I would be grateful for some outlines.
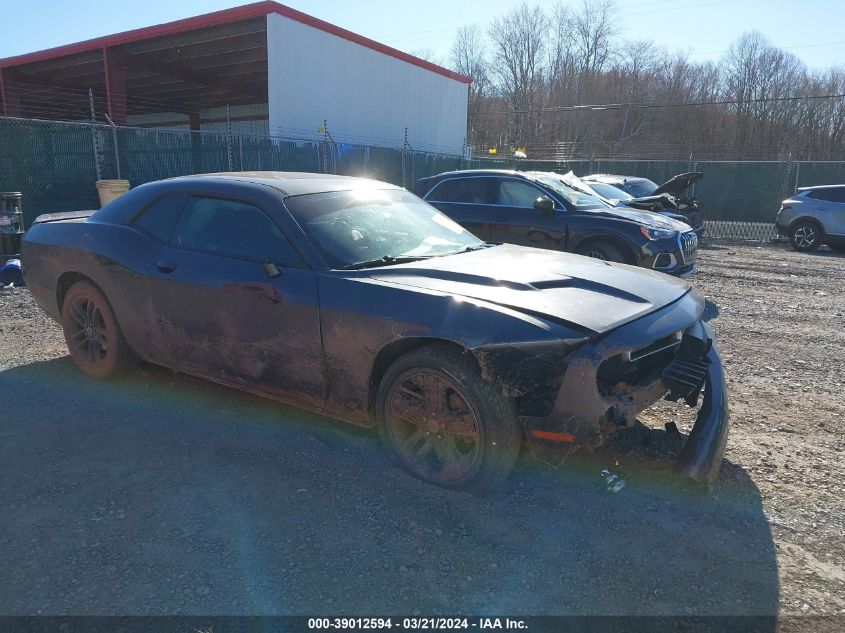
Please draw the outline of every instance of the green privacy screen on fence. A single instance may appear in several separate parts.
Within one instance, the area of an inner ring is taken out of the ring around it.
[[[206,172],[265,170],[318,172],[371,177],[412,189],[416,179],[455,169],[495,168],[565,172],[571,170],[577,174],[608,173],[648,177],[658,183],[685,171],[702,171],[705,177],[695,185],[695,193],[705,206],[711,237],[769,239],[774,236],[771,225],[782,200],[794,192],[796,187],[845,182],[845,162],[737,161],[700,161],[583,159],[563,162],[504,159],[469,159],[406,150],[328,142],[231,135],[219,133],[145,129],[0,117],[0,191],[22,191],[25,220],[28,226],[39,213],[99,208],[95,184],[97,179],[125,178],[134,186],[166,177]]]

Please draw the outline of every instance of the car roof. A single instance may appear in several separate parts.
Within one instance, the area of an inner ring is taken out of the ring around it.
[[[829,185],[822,185],[814,186],[800,187],[796,190],[801,191],[809,191],[822,189],[837,188],[841,188],[845,187],[845,184],[833,184]]]
[[[528,172],[504,169],[473,169],[471,170],[456,170],[442,173],[419,179],[423,181],[448,177],[463,176],[513,176],[529,178]]]
[[[218,179],[258,184],[273,187],[289,196],[334,191],[338,191],[362,188],[401,189],[401,187],[373,179],[341,175],[303,172],[257,171],[246,171],[242,172],[224,172],[200,174],[170,178],[167,182]]]

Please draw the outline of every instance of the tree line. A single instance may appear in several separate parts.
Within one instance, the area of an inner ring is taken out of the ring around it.
[[[825,98],[845,94],[845,69],[811,70],[793,54],[773,44],[757,31],[743,33],[717,61],[696,61],[647,39],[622,39],[613,0],[584,0],[575,8],[560,3],[549,12],[527,2],[496,18],[483,30],[477,24],[458,28],[449,59],[452,69],[474,79],[469,89],[467,141],[479,155],[491,147],[506,152],[525,147],[529,158],[631,157],[636,158],[686,158],[691,154],[698,159],[845,160],[845,98]]]

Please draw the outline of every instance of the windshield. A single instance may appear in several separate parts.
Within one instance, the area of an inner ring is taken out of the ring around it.
[[[483,242],[441,213],[415,196],[403,190],[386,190],[363,189],[359,190],[319,193],[290,197],[285,200],[286,207],[315,244],[332,268],[348,268],[360,264],[382,260],[387,263],[395,259],[432,257],[458,253],[483,246]]]
[[[586,210],[604,208],[611,206],[590,192],[588,188],[579,182],[567,181],[571,173],[564,176],[552,173],[539,175],[534,175],[537,181],[552,190],[565,200],[572,207],[577,210]]]
[[[634,197],[647,197],[652,195],[657,188],[657,185],[651,180],[644,178],[638,178],[636,179],[625,180],[622,184],[618,185]]]
[[[632,199],[632,196],[623,190],[612,185],[598,182],[589,182],[588,185],[601,196],[610,200],[617,200],[626,201]]]

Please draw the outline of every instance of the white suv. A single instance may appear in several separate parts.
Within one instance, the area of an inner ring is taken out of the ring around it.
[[[789,238],[794,248],[799,251],[814,251],[824,244],[837,251],[845,251],[845,185],[828,185],[801,188],[790,198],[783,201],[775,223],[779,234]]]

